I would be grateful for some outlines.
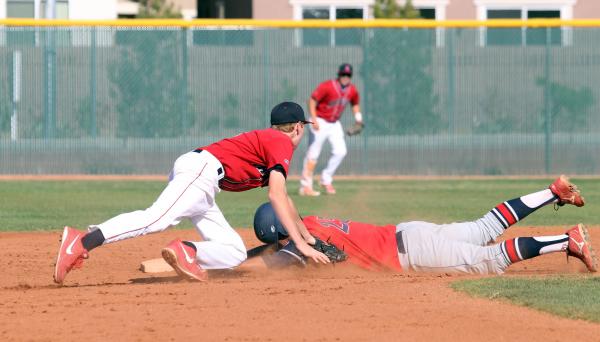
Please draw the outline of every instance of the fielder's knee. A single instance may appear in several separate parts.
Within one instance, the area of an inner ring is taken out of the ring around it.
[[[231,260],[231,264],[229,267],[233,268],[238,266],[242,263],[247,259],[247,254],[246,250],[244,246],[240,249],[239,246],[231,246],[230,251]]]
[[[316,164],[316,162],[320,155],[321,151],[321,149],[318,149],[309,147],[306,154],[306,159],[314,161]]]
[[[341,149],[340,149],[332,151],[332,155],[338,158],[344,158],[347,154],[347,149],[345,148]]]
[[[246,248],[241,238],[239,238],[238,241],[232,242],[229,243],[228,247],[231,257],[231,261],[235,264],[230,267],[234,267],[238,266],[247,259],[247,253]]]

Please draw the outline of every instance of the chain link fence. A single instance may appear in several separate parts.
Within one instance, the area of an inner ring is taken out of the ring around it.
[[[5,26],[0,28],[0,174],[167,174],[177,156],[196,147],[243,131],[267,127],[271,107],[284,100],[296,101],[307,109],[307,100],[319,81],[334,78],[339,64],[349,62],[356,68],[353,81],[359,89],[366,128],[362,135],[346,139],[349,152],[338,173],[374,175],[489,175],[531,174],[594,174],[600,171],[600,127],[599,112],[600,46],[600,29],[593,28],[265,28],[189,27],[31,27]],[[299,174],[307,140],[297,150],[291,173]],[[352,117],[349,108],[341,119],[345,126],[351,125]],[[329,150],[324,150],[319,166],[324,165]]]

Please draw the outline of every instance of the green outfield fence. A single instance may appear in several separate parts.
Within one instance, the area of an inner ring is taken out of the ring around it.
[[[435,175],[594,174],[600,172],[600,21],[513,20],[479,21],[404,21],[400,20],[294,21],[207,20],[81,21],[0,20],[0,174],[166,174],[177,156],[196,147],[244,131],[268,126],[270,108],[282,100],[294,100],[306,107],[307,100],[318,82],[334,77],[339,63],[348,62],[355,66],[354,82],[359,89],[366,128],[362,135],[346,139],[349,153],[339,170],[339,174],[398,175]],[[297,151],[291,172],[298,175],[307,139]],[[341,121],[347,126],[352,122],[349,108]]]

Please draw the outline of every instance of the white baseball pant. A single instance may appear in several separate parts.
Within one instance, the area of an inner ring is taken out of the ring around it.
[[[403,269],[424,272],[483,274],[502,274],[509,265],[506,259],[503,255],[499,244],[487,246],[488,243],[492,242],[504,232],[504,228],[491,213],[487,213],[484,217],[476,221],[459,223],[445,224],[440,225],[427,222],[416,221],[397,224],[397,232],[401,231],[405,253],[399,253],[400,262]]]
[[[328,139],[332,147],[332,154],[325,169],[323,169],[320,182],[325,185],[331,184],[333,180],[333,176],[347,153],[347,149],[344,137],[344,132],[340,120],[332,123],[320,118],[316,118],[320,129],[316,132],[311,125],[309,139],[309,146],[304,161],[304,170],[307,171],[307,164],[311,159],[314,163],[318,159],[325,141]],[[303,172],[301,180],[301,185],[305,187],[312,187],[313,183],[312,172]]]
[[[106,239],[105,244],[152,233],[160,232],[171,226],[177,225],[182,219],[189,218],[195,226],[204,241],[194,243],[197,248],[196,261],[204,269],[219,269],[230,268],[240,265],[246,258],[246,248],[241,238],[229,224],[225,218],[214,200],[215,196],[219,191],[218,182],[224,175],[222,165],[213,155],[206,151],[185,153],[175,161],[168,185],[153,204],[149,208],[119,215],[103,223],[89,226],[89,230],[100,229]]]

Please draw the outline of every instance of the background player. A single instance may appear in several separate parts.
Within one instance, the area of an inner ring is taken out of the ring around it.
[[[441,225],[425,222],[410,222],[384,226],[310,216],[303,219],[308,229],[314,236],[343,250],[348,256],[348,261],[367,269],[399,271],[403,270],[468,273],[473,274],[503,273],[506,268],[516,262],[549,253],[562,251],[583,261],[589,271],[596,272],[597,266],[586,228],[580,224],[571,228],[564,234],[555,236],[521,237],[510,239],[498,244],[487,246],[503,233],[506,229],[541,207],[552,203],[584,206],[584,200],[575,186],[562,175],[547,189],[501,203],[476,221]],[[255,232],[261,241],[269,243],[285,237],[286,233],[273,214],[269,204],[260,207],[255,216]],[[294,243],[290,242],[278,252],[262,258],[266,266],[277,267],[303,263],[303,259],[295,249]]]
[[[334,174],[347,152],[342,126],[339,120],[345,108],[347,103],[351,103],[356,123],[359,127],[363,127],[363,120],[359,104],[359,94],[356,88],[351,82],[353,70],[350,64],[345,63],[339,67],[337,79],[328,80],[320,83],[310,96],[309,103],[309,109],[313,124],[310,130],[309,145],[304,161],[301,179],[300,195],[309,196],[317,196],[321,193],[313,189],[313,173],[325,140],[329,140],[332,147],[332,154],[325,168],[322,172],[320,182],[327,194],[335,194],[336,191],[332,184]]]
[[[175,161],[168,185],[149,209],[119,215],[101,224],[91,225],[87,234],[69,227],[64,229],[55,268],[54,281],[62,284],[66,275],[72,268],[81,266],[83,259],[88,257],[88,252],[101,245],[139,236],[162,231],[186,218],[190,218],[204,241],[198,242],[175,240],[162,250],[163,257],[180,275],[197,280],[204,280],[207,276],[206,269],[220,269],[236,267],[246,259],[246,249],[241,238],[228,223],[215,202],[215,196],[220,190],[231,191],[243,191],[262,186],[269,186],[269,200],[282,223],[301,253],[317,262],[329,262],[326,256],[309,247],[308,243],[314,243],[314,239],[308,232],[302,222],[293,203],[287,194],[285,182],[293,152],[300,142],[304,133],[305,118],[303,109],[294,102],[284,102],[272,108],[271,117],[272,128],[247,132],[197,149],[182,155]]]

